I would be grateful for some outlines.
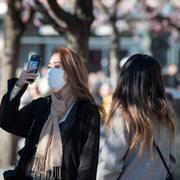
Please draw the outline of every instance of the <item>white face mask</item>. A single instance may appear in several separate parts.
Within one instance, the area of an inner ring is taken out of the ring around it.
[[[51,68],[48,71],[48,84],[50,88],[51,89],[56,92],[57,92],[63,88],[65,86],[66,82],[64,79],[64,69],[60,68],[53,68],[55,67]]]

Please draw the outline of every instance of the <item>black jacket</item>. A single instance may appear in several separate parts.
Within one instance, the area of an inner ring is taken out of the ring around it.
[[[98,160],[99,145],[100,127],[100,116],[97,107],[88,101],[78,99],[77,101],[71,110],[67,118],[71,119],[70,123],[66,129],[62,137],[63,149],[63,155],[62,174],[63,180],[95,180]],[[10,93],[16,82],[16,78],[8,81],[8,92],[4,96],[1,103],[0,114],[0,126],[6,131],[18,136],[26,138],[25,145],[23,149],[20,153],[20,159],[17,166],[13,172],[16,180],[27,179],[28,166],[32,160],[35,153],[40,133],[43,126],[48,117],[50,111],[51,101],[50,97],[41,98],[34,100],[29,104],[20,110],[18,110],[20,102],[20,98],[26,89],[26,87],[21,90],[15,98],[10,101]]]

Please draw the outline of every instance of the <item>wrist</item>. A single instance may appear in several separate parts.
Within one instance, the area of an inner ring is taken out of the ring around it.
[[[12,100],[19,92],[22,88],[18,86],[15,84],[11,92],[10,96],[10,100]]]
[[[19,88],[20,88],[24,87],[19,83],[19,81],[18,79],[15,85],[16,86]]]

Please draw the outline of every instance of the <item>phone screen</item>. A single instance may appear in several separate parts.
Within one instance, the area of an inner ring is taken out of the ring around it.
[[[37,68],[38,68],[38,66],[39,62],[37,61],[30,61],[29,64],[28,69]]]
[[[34,68],[36,69],[31,72],[36,73],[37,73],[40,63],[40,61],[41,57],[38,55],[32,55],[28,63],[28,65],[27,69],[34,69]]]

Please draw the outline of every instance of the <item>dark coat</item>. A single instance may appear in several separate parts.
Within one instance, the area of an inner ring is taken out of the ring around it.
[[[88,101],[78,99],[71,110],[67,118],[71,119],[71,120],[62,137],[63,149],[63,155],[62,174],[63,180],[95,180],[98,160],[99,145],[100,127],[100,117],[99,112],[97,107]],[[40,133],[43,126],[48,117],[50,111],[51,101],[50,97],[41,98],[34,100],[29,104],[20,110],[18,110],[20,102],[20,98],[26,89],[25,87],[21,90],[15,98],[10,101],[10,93],[16,82],[16,78],[8,81],[8,92],[4,96],[1,103],[0,114],[0,126],[8,132],[18,136],[26,138],[25,145],[23,149],[20,153],[20,159],[17,166],[13,172],[16,180],[27,179],[28,166],[32,160],[35,153]]]

